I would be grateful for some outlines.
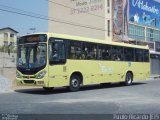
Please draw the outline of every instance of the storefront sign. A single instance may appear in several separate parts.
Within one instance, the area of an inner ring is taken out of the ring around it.
[[[129,0],[130,4],[129,2],[130,10],[129,9],[130,13],[130,17],[129,19],[131,22],[135,22],[135,23],[144,25],[149,26],[153,26],[157,28],[160,28],[160,15],[159,17],[160,11],[160,3],[153,0]]]
[[[159,12],[159,8],[158,10],[155,5],[151,5],[151,6],[147,4],[149,3],[143,0],[132,0],[132,6],[134,7],[138,7],[138,8],[147,12],[152,12],[150,13],[157,14],[158,16]],[[151,1],[150,0],[150,2],[151,2]]]

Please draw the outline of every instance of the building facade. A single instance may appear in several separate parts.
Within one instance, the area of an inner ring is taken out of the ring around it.
[[[15,30],[9,27],[5,27],[7,28],[1,28],[0,31],[0,46],[6,46],[11,45],[15,45],[17,40],[17,33],[19,33]]]
[[[103,39],[107,41],[125,42],[133,44],[143,45],[147,45],[150,47],[151,59],[151,75],[160,75],[160,15],[159,17],[160,11],[160,3],[155,0],[59,0],[61,1],[55,0],[51,0],[49,3],[49,18],[48,31],[51,32],[66,34],[92,38]]]
[[[59,0],[61,1],[55,0],[51,0],[53,1],[49,1],[49,26],[48,24],[49,32],[51,32],[60,33],[73,35],[87,37],[94,38],[111,40],[112,32],[111,28],[112,24],[111,19],[112,19],[111,14],[111,4],[110,0]],[[107,14],[103,14],[106,13],[107,11]]]
[[[160,15],[159,17],[160,11],[160,3],[155,0],[129,0],[129,20],[128,24],[129,28],[128,33],[128,37],[132,39],[136,44],[145,45],[149,45],[150,49],[151,57],[151,75],[160,75]]]

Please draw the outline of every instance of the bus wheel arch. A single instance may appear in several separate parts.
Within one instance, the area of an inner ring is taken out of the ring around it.
[[[132,71],[128,71],[126,72],[125,81],[125,85],[128,86],[132,85],[133,79],[134,76]]]
[[[81,84],[83,84],[83,77],[81,73],[79,72],[75,72],[71,74],[70,79],[69,87],[70,91],[73,91],[74,92],[79,90]]]

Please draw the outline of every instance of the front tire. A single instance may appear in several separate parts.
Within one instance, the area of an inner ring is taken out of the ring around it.
[[[76,75],[72,75],[70,79],[70,83],[69,90],[73,92],[78,91],[80,88],[80,78]]]
[[[126,75],[125,81],[125,85],[128,86],[132,85],[133,80],[133,76],[131,72],[128,72]]]

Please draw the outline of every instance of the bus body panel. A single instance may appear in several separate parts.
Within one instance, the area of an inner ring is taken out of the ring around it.
[[[67,60],[67,63],[64,65],[60,65],[50,66],[49,71],[49,87],[54,87],[69,86],[70,78],[72,74],[73,73],[78,71],[79,72],[83,75],[83,85],[106,83],[123,82],[125,81],[126,73],[129,71],[133,73],[133,76],[135,80],[145,80],[149,75],[149,70],[150,66],[149,63],[144,63],[128,62],[118,62],[114,63],[113,61],[103,61],[95,62],[97,61],[73,60]],[[64,69],[65,66],[65,71]]]
[[[67,67],[66,65],[54,65],[50,66],[49,64],[49,71],[48,69],[49,79],[49,87],[55,87],[68,86],[69,84],[68,85],[68,80],[67,69],[66,71]]]

